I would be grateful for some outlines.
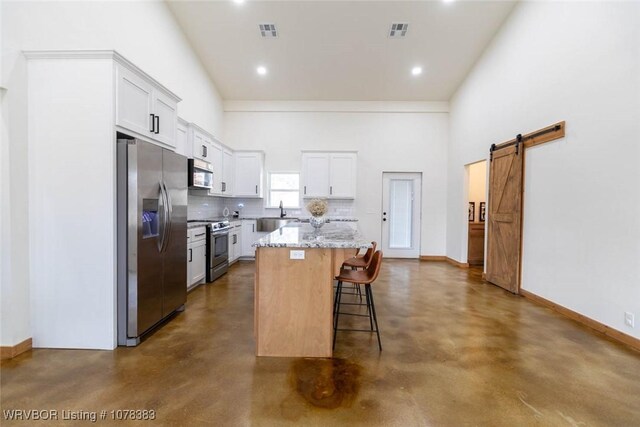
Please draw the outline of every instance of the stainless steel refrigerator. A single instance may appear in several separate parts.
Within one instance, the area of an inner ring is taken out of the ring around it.
[[[187,277],[187,158],[147,142],[134,139],[117,139],[117,191],[118,253],[118,345],[137,346],[141,337],[173,313],[183,309],[186,301]]]

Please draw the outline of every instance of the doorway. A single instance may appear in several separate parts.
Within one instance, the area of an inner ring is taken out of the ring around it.
[[[478,162],[467,165],[468,187],[468,210],[467,257],[467,263],[471,266],[483,266],[485,253],[485,225],[487,202],[487,164],[486,159]]]
[[[421,206],[421,173],[393,173],[383,172],[382,231],[382,247],[385,257],[402,258],[419,258],[420,254]]]

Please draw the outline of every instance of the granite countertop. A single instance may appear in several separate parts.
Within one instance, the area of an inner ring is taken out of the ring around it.
[[[302,248],[367,248],[371,247],[371,242],[363,238],[359,232],[349,225],[337,222],[324,224],[322,228],[316,230],[312,226],[307,223],[294,222],[286,225],[262,238],[253,244],[254,247],[279,247]]]
[[[356,222],[359,220],[354,217],[332,216],[326,216],[329,222]],[[257,220],[263,218],[276,218],[279,216],[267,216],[263,215],[261,216],[243,216],[236,218],[229,217],[229,221],[238,220]],[[295,219],[299,220],[303,222],[308,222],[310,218],[309,216],[285,216],[284,219]]]
[[[327,216],[325,217],[330,222],[358,222],[358,219],[354,217],[338,216]],[[310,220],[310,216],[305,216],[303,217],[298,217],[299,220],[303,222],[307,222]]]
[[[188,222],[187,225],[187,229],[191,229],[195,228],[204,227],[211,222],[209,221],[200,221],[196,222]]]

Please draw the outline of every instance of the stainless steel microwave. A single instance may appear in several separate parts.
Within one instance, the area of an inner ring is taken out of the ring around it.
[[[188,159],[188,184],[190,188],[205,189],[213,189],[213,166],[208,162],[198,159]]]

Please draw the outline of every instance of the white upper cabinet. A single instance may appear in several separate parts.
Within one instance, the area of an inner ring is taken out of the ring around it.
[[[310,198],[317,197],[339,199],[355,199],[356,191],[357,165],[357,153],[353,152],[303,152],[302,157],[302,192],[304,198]]]
[[[177,113],[177,103],[170,97],[160,91],[156,90],[154,93],[153,101],[154,121],[154,139],[167,145],[175,147],[176,143]]]
[[[116,124],[140,134],[150,134],[152,127],[152,111],[153,89],[152,85],[135,73],[123,67],[117,67],[117,111]]]
[[[213,157],[211,144],[211,140],[207,133],[192,123],[188,126],[190,126],[189,137],[190,135],[190,146],[191,144],[193,158],[195,158],[206,161],[211,163]]]
[[[352,152],[346,152],[342,153],[331,153],[329,156],[329,197],[334,198],[350,199],[355,198],[356,192],[356,183],[357,173],[356,168],[357,158],[357,154]]]
[[[263,198],[263,185],[264,153],[255,151],[237,151],[234,153],[235,159],[235,163],[234,196]]]
[[[222,181],[222,195],[234,195],[234,162],[233,151],[223,146],[222,159],[223,168]]]
[[[223,150],[222,146],[218,143],[211,141],[211,157],[210,161],[213,167],[213,189],[209,191],[211,195],[222,195],[223,193],[222,189],[223,175]]]
[[[210,195],[223,196],[230,196],[234,195],[233,190],[234,186],[233,183],[234,179],[233,174],[234,167],[233,163],[233,151],[213,139],[210,145],[210,161],[213,167],[213,188],[209,193]]]
[[[116,125],[127,131],[132,131],[134,135],[171,148],[176,148],[177,110],[177,105],[179,98],[141,72],[136,71],[119,62],[116,67]]]
[[[188,124],[184,119],[178,118],[176,129],[176,147],[175,152],[189,158],[193,157],[193,150],[188,135]]]
[[[313,153],[309,152],[302,155],[302,175],[303,187],[302,189],[303,197],[327,197],[329,194],[329,153]]]

